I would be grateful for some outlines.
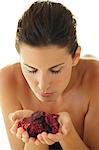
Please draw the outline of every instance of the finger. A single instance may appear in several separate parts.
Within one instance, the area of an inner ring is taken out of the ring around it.
[[[40,141],[42,144],[45,144],[45,140],[44,142],[43,138],[41,134],[38,134],[37,137],[38,141],[37,139],[35,142],[38,146]]]
[[[63,135],[59,132],[55,134],[50,133],[48,134],[48,138],[52,140],[53,141],[57,142],[63,138]]]
[[[17,129],[16,137],[17,136],[20,140],[22,138],[22,134],[24,131],[25,130],[21,127]]]
[[[37,145],[44,144],[46,144],[42,142],[37,138],[35,141],[36,146]]]
[[[43,132],[41,133],[42,139],[43,142],[44,140],[45,144],[51,145],[55,143],[57,141],[53,141],[53,140],[48,138],[48,134],[45,132]]]
[[[59,113],[58,121],[61,126],[64,124],[65,124],[67,128],[70,128],[71,124],[71,119],[69,113],[65,112],[60,112],[62,113]]]
[[[30,137],[29,140],[29,142],[35,142],[36,139],[32,137]]]
[[[16,134],[17,132],[18,125],[18,121],[17,119],[11,128],[10,127],[10,131],[12,134]]]
[[[70,131],[69,130],[68,128],[67,130],[64,124],[61,128],[61,133],[65,135],[68,135],[66,134]]]
[[[43,144],[38,140],[40,139],[36,138],[30,137],[29,140],[31,142],[33,142],[37,145]]]
[[[9,113],[8,117],[13,123],[12,116],[15,114],[13,113]]]
[[[22,141],[26,143],[27,142],[29,141],[29,136],[27,132],[28,131],[24,131],[22,134]]]
[[[24,109],[26,110],[18,110],[13,113],[11,113],[8,115],[10,119],[10,120],[15,121],[16,119],[20,119],[26,117],[28,117],[34,112],[31,110]]]

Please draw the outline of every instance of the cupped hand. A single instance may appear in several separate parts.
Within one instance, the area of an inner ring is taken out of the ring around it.
[[[37,135],[37,139],[33,138],[34,137],[29,137],[29,135],[27,131],[26,131],[21,127],[18,128],[18,123],[20,120],[21,119],[25,117],[30,117],[33,112],[32,110],[17,110],[17,111],[9,115],[10,120],[13,122],[13,125],[11,129],[10,130],[12,134],[14,134],[20,139],[24,142],[27,143],[25,142],[29,142],[29,140],[33,141],[36,145],[43,144],[51,145],[62,140],[65,136],[67,136],[71,129],[73,125],[70,117],[69,113],[65,112],[61,112],[57,114],[59,115],[58,121],[60,126],[59,127],[59,132],[55,134],[43,132]]]
[[[40,133],[42,134],[38,134],[37,139],[35,142],[36,143],[39,145],[39,143],[51,145],[55,143],[56,142],[60,142],[66,135],[67,137],[70,131],[71,131],[73,126],[69,113],[65,112],[61,112],[57,114],[59,115],[58,121],[60,125],[59,130],[59,132],[55,134],[49,133],[48,134],[45,132]]]
[[[26,117],[30,117],[33,112],[32,110],[26,110],[28,109],[24,110],[18,110],[14,112],[9,114],[9,118],[13,123],[13,125],[10,129],[10,130],[12,134],[16,135],[16,137],[20,139],[25,143],[30,141],[28,140],[30,140],[34,141],[35,139],[31,137],[30,139],[28,132],[23,129],[22,127],[18,127],[18,124],[21,119]]]

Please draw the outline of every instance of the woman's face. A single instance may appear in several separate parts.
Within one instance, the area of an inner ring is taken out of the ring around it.
[[[72,68],[73,64],[73,60],[71,56],[66,50],[66,48],[60,48],[57,46],[53,46],[35,47],[30,46],[26,44],[21,44],[20,49],[20,60],[22,71],[23,74],[25,78],[31,89],[35,95],[40,101],[51,102],[56,101],[66,88],[69,83],[71,76]]]

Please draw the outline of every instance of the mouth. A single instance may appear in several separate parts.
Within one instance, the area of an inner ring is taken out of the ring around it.
[[[48,97],[54,94],[54,92],[49,93],[45,92],[44,92],[40,94],[42,95],[40,96],[47,97]]]

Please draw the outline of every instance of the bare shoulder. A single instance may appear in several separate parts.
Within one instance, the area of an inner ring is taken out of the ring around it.
[[[24,143],[22,142],[13,135],[11,134],[10,129],[11,128],[13,123],[10,121],[8,117],[9,113],[14,112],[17,110],[23,109],[22,108],[17,96],[17,91],[18,77],[19,79],[18,74],[19,72],[18,68],[19,70],[18,64],[12,64],[14,65],[10,65],[5,67],[0,70],[0,105],[2,112],[3,116],[6,129],[8,137],[11,147],[11,148],[16,150],[16,144],[18,145],[17,149],[21,150],[24,146]]]
[[[86,144],[87,144],[90,149],[99,149],[99,141],[98,143],[99,137],[99,60],[91,59],[87,59],[89,60],[83,60],[85,64],[85,68],[87,69],[86,80],[87,85],[88,85],[90,98],[88,109],[88,110],[85,116],[84,126],[84,130],[83,139]]]
[[[8,65],[1,69],[0,72],[0,80],[3,85],[7,84],[6,85],[10,90],[10,87],[13,91],[18,92],[19,89],[18,89],[20,86],[20,89],[23,84],[25,85],[22,87],[25,87],[26,83],[26,81],[22,73],[20,63],[13,63],[15,64]]]
[[[3,92],[3,89],[5,87],[9,89],[9,90],[13,90],[14,91],[16,87],[16,80],[14,68],[15,65],[10,65],[8,66],[7,66],[1,69],[0,72],[0,87],[2,90],[0,90],[1,91]],[[0,93],[1,96],[3,94],[1,93]]]
[[[8,90],[6,91],[12,91],[13,95],[16,91],[17,86],[17,82],[14,69],[15,64],[11,65],[6,66],[0,70],[0,89],[1,93],[0,91],[0,97],[7,92],[4,91]],[[3,98],[0,98],[0,103],[2,99]]]
[[[21,72],[20,65],[19,63],[15,63],[15,64],[8,65],[1,69],[0,72],[0,77],[2,80],[6,80],[7,78],[8,81],[12,83],[17,82],[19,76]],[[8,80],[8,79],[9,79],[10,80]]]
[[[18,99],[17,92],[18,94],[18,89],[23,82],[22,77],[21,69],[20,68],[20,64],[18,63],[14,63],[16,64],[9,65],[5,67],[0,70],[0,104],[2,101],[2,105],[3,103],[7,103],[8,101],[9,105],[8,104],[9,108],[11,104],[12,106],[12,103],[14,104],[13,105],[16,103],[16,104],[21,105],[18,103],[20,103]],[[14,102],[10,102],[14,99]],[[9,101],[6,100],[9,99]],[[14,109],[14,105],[13,107]]]
[[[84,65],[85,65],[86,70],[86,74],[85,81],[86,79],[87,88],[88,88],[91,99],[91,101],[92,99],[95,103],[97,99],[99,103],[99,60],[93,59],[89,59],[87,60],[86,60]]]
[[[91,57],[92,58],[87,58],[81,59],[81,67],[83,68],[84,66],[85,73],[86,71],[85,78],[84,83],[85,81],[84,85],[85,83],[88,89],[89,87],[89,90],[92,90],[92,87],[95,88],[93,87],[97,85],[95,84],[99,84],[99,60]]]

